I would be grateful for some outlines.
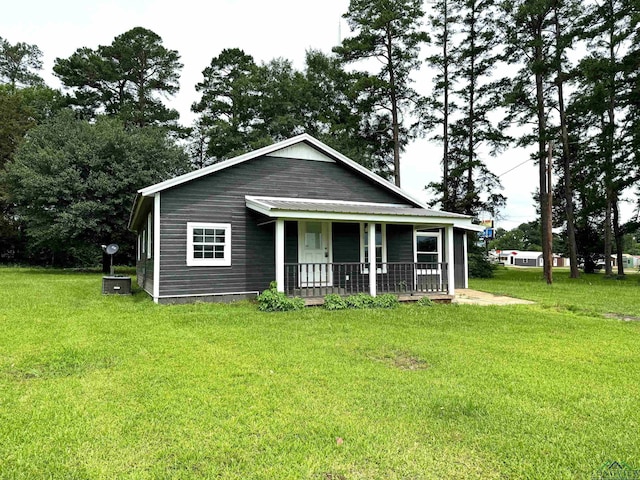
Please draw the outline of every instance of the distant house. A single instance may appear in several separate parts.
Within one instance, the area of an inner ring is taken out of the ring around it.
[[[640,257],[628,254],[624,254],[622,255],[623,261],[623,265],[625,269],[632,269],[637,268],[640,264]],[[614,257],[616,256],[611,256]]]
[[[318,297],[330,293],[346,294],[391,292],[401,294],[455,294],[455,288],[467,287],[467,231],[481,231],[468,216],[429,209],[407,193],[314,138],[305,134],[139,190],[130,216],[129,227],[138,234],[137,273],[138,283],[158,303],[200,301],[224,301],[255,296],[275,280],[279,290],[291,295]]]
[[[543,266],[543,259],[542,252],[528,251],[515,251],[510,258],[512,262],[511,264],[515,266],[534,267],[539,267]]]
[[[541,267],[544,265],[543,261],[542,252],[536,251],[504,250],[500,250],[492,252],[492,258],[499,263],[509,266],[534,267]],[[570,260],[560,255],[553,254],[553,267],[564,267],[570,265]]]

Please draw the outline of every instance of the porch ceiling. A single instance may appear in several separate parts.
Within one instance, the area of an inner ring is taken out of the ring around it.
[[[472,224],[472,218],[464,215],[399,204],[360,202],[281,197],[267,197],[245,196],[247,207],[271,218],[298,219],[315,219],[345,221],[391,223],[402,223],[432,225],[450,225],[468,230],[482,231],[482,227]]]

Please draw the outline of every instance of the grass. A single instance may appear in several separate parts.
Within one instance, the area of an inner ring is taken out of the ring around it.
[[[622,284],[630,295],[636,282],[598,281],[586,310],[564,308],[579,303],[559,278],[550,295],[534,272],[519,278],[521,292],[542,299],[544,304],[492,307],[437,305],[428,308],[404,305],[398,309],[330,312],[313,307],[300,312],[260,313],[253,304],[156,306],[140,291],[130,297],[100,296],[100,275],[26,269],[0,269],[0,479],[97,479],[108,478],[351,479],[514,478],[589,478],[602,463],[615,459],[640,467],[639,323],[597,317],[594,311],[638,312],[638,304],[617,302]],[[472,285],[511,293],[508,273]],[[576,283],[577,298],[588,297],[588,282]]]
[[[553,269],[553,285],[548,285],[544,282],[542,268],[509,268],[499,267],[494,278],[489,279],[470,279],[470,288],[536,301],[547,307],[555,307],[597,315],[609,313],[623,315],[640,316],[640,300],[638,296],[640,289],[640,276],[634,272],[621,279],[607,276],[602,273],[594,274],[583,274],[577,279],[569,278],[569,269]]]

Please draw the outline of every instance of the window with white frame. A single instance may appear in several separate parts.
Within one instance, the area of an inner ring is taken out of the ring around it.
[[[187,266],[227,266],[231,265],[231,224],[209,223],[203,223],[187,222]]]
[[[151,211],[148,215],[147,220],[147,258],[150,259],[152,258],[153,232],[153,223],[152,214]]]
[[[441,262],[440,245],[440,234],[437,232],[422,232],[418,231],[416,234],[416,262],[419,264],[434,264],[427,267],[428,268],[437,268],[437,264]]]
[[[386,224],[360,224],[360,236],[361,240],[360,253],[360,262],[364,264],[363,273],[368,273],[369,255],[370,250],[369,245],[369,228],[373,225],[375,225],[375,261],[378,266],[377,273],[386,272],[387,252],[386,229]]]

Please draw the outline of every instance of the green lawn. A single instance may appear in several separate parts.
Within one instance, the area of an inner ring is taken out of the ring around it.
[[[594,312],[640,313],[637,281],[559,281],[549,289],[536,273],[501,272],[495,280],[474,282],[472,287],[541,299],[544,304],[491,307],[445,305],[422,307],[405,305],[394,310],[328,312],[317,308],[282,314],[259,313],[253,304],[157,306],[139,292],[131,297],[101,296],[100,275],[2,268],[0,278],[0,479],[97,479],[108,478],[357,479],[530,478],[588,478],[605,461],[620,460],[640,468],[640,322],[604,318]]]
[[[502,268],[497,269],[494,279],[470,279],[470,288],[533,300],[547,307],[557,307],[585,313],[600,314],[608,313],[635,316],[640,316],[640,276],[634,270],[622,279],[607,277],[602,273],[586,275],[582,273],[579,279],[569,279],[569,269],[553,269],[553,285],[548,285],[542,279],[542,268]]]

